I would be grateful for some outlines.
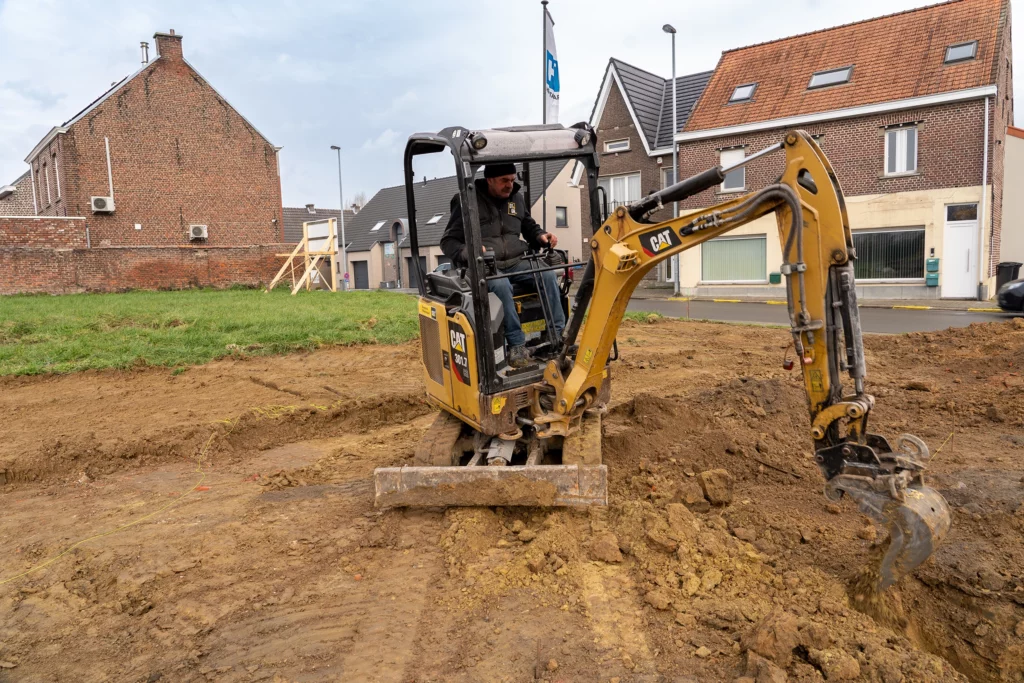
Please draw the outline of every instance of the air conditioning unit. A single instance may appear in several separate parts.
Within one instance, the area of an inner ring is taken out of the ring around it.
[[[189,230],[189,238],[191,241],[204,240],[208,239],[208,229],[207,225],[190,225]]]
[[[93,213],[113,213],[115,209],[113,197],[97,196],[93,196],[91,199],[91,209]]]

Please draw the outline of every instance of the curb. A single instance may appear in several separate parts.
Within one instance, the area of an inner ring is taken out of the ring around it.
[[[874,308],[892,310],[918,310],[925,311],[929,310],[961,312],[982,312],[1001,313],[1001,309],[997,307],[982,307],[950,308],[935,306],[907,304],[903,305],[874,305],[869,301],[859,302],[859,308]],[[656,297],[650,299],[677,302],[688,302],[743,303],[773,305],[787,305],[787,300],[752,300],[717,298],[687,297],[677,297],[673,296],[664,298]],[[636,300],[643,300],[647,297],[642,297]]]

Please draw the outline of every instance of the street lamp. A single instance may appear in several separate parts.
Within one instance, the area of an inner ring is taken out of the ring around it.
[[[347,277],[349,270],[345,237],[344,205],[342,183],[340,147],[332,144],[331,149],[337,151],[340,207],[340,225],[341,231],[340,236],[342,255],[343,283],[343,290],[347,290],[350,286]]]
[[[676,30],[671,24],[666,24],[661,28],[665,32],[671,34],[672,50],[672,86],[673,90],[672,107],[672,157],[673,171],[672,178],[674,183],[678,181],[678,150],[674,135],[678,132],[677,119],[677,94],[676,71]],[[680,269],[679,254],[673,256],[674,293],[678,296],[681,292],[680,281]],[[673,202],[673,218],[679,217],[678,202]]]

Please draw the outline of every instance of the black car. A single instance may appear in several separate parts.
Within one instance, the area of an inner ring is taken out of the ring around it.
[[[1024,279],[1018,279],[1003,285],[998,292],[997,297],[997,301],[1000,308],[1005,311],[1015,313],[1024,313]]]

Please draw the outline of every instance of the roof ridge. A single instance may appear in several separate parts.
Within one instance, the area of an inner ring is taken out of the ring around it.
[[[708,74],[713,74],[715,70],[713,69],[697,72],[676,77],[676,81],[687,78],[691,78]],[[669,78],[664,79],[666,82],[672,80],[670,76]]]
[[[751,48],[772,44],[847,27],[859,25],[903,15],[932,9],[942,6],[956,4],[967,0],[942,0],[944,1],[919,7],[856,21],[783,37],[775,39],[724,50],[722,55]]]
[[[666,80],[665,78],[645,69],[639,67],[620,59],[611,56],[610,61],[627,66],[647,74],[654,77],[662,80]]]

